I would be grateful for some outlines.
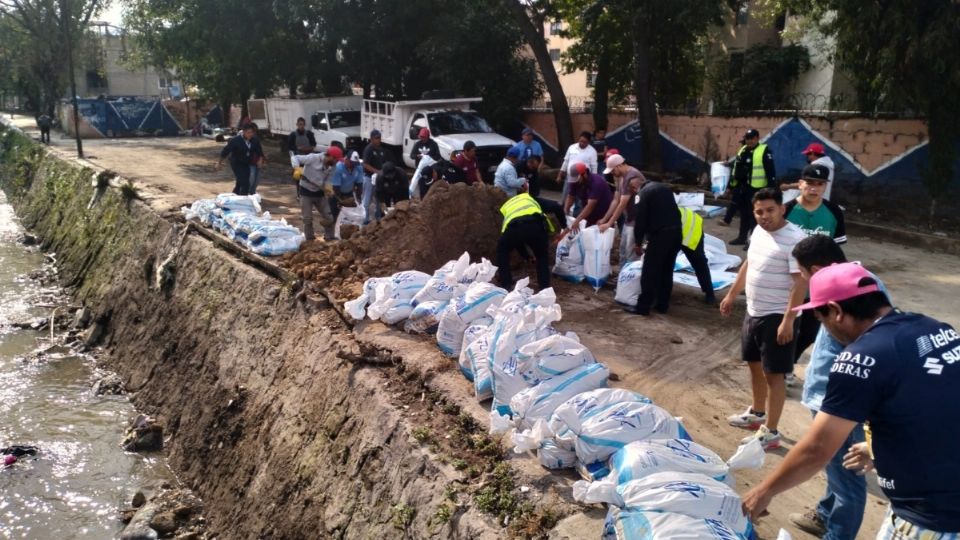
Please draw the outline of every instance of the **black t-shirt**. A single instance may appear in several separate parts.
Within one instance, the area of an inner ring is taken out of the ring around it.
[[[653,233],[669,227],[681,227],[681,215],[671,188],[659,182],[647,181],[640,190],[635,199],[634,216],[635,240],[638,245],[642,243],[646,234]]]
[[[540,178],[538,170],[530,170],[526,166],[522,171],[523,177],[528,181],[528,193],[535,198],[540,196],[541,189],[540,182]]]
[[[441,157],[437,143],[432,139],[428,139],[424,140],[418,140],[414,145],[411,151],[411,158],[415,160],[418,164],[422,155],[428,155],[436,161],[440,161]]]
[[[889,499],[894,513],[909,522],[931,530],[943,532],[960,532],[960,439],[956,430],[960,423],[960,402],[956,397],[960,382],[960,335],[949,325],[922,315],[894,310],[878,320],[863,334],[836,357],[830,371],[826,393],[820,410],[824,413],[857,422],[869,422],[872,435],[872,447],[880,486]]]

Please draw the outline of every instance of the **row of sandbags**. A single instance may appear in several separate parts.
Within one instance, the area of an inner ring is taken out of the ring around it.
[[[187,220],[195,220],[207,227],[214,229],[258,254],[268,256],[274,256],[298,250],[305,237],[300,230],[287,224],[285,220],[273,220],[268,212],[261,212],[260,195],[243,196],[226,193],[211,199],[202,199],[195,201],[188,207],[182,207],[181,211]]]
[[[470,380],[479,401],[491,400],[490,433],[510,432],[516,453],[535,451],[541,464],[548,469],[575,468],[585,480],[574,485],[574,498],[587,503],[604,503],[611,506],[603,537],[625,540],[671,537],[671,531],[687,531],[690,538],[750,538],[753,528],[740,509],[740,499],[733,490],[730,469],[762,464],[763,452],[758,442],[743,446],[728,463],[708,449],[693,442],[680,421],[642,395],[623,389],[607,388],[609,371],[573,333],[562,334],[552,327],[562,316],[552,288],[534,294],[524,278],[510,292],[489,283],[497,269],[486,260],[471,264],[467,255],[449,262],[432,274],[412,271],[399,272],[387,278],[369,278],[360,297],[345,304],[346,311],[357,320],[367,316],[391,324],[402,323],[408,332],[435,334],[439,348],[447,356],[458,359],[460,371]],[[645,528],[636,526],[645,520],[651,524]]]

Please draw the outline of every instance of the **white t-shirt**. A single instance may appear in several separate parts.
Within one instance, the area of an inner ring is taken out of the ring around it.
[[[823,156],[810,163],[812,165],[822,165],[827,167],[829,171],[828,181],[824,191],[823,198],[829,200],[831,199],[832,188],[834,180],[834,174],[835,164],[829,156]]]
[[[571,167],[576,163],[583,163],[588,166],[590,172],[594,173],[598,173],[598,160],[596,151],[590,144],[585,148],[580,148],[579,143],[574,143],[568,147],[561,166],[561,170],[567,171],[568,175],[575,176],[575,172],[571,172]]]
[[[746,283],[747,310],[749,315],[756,317],[784,313],[788,307],[793,280],[792,274],[800,274],[799,262],[792,256],[793,247],[806,237],[805,233],[793,223],[787,222],[785,226],[771,233],[759,226],[755,227],[747,254],[748,265]]]

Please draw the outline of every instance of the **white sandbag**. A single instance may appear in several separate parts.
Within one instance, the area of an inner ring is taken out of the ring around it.
[[[736,281],[737,273],[722,271],[710,270],[712,284],[715,291],[719,291],[730,286]],[[700,286],[696,276],[692,274],[679,272],[674,272],[673,277],[674,283],[685,286],[700,290]]]
[[[262,212],[260,203],[261,199],[260,195],[237,195],[230,193],[218,194],[215,199],[216,205],[227,211],[238,212],[258,215]]]
[[[379,315],[379,320],[384,323],[390,325],[396,324],[406,319],[413,312],[413,307],[410,300],[394,299],[387,301],[387,309]]]
[[[709,519],[698,519],[675,513],[648,512],[629,510],[621,510],[615,507],[611,507],[604,525],[602,540],[747,540],[748,537],[737,533],[724,525],[721,521]]]
[[[511,414],[510,401],[518,392],[538,383],[545,378],[538,375],[535,368],[535,358],[521,358],[516,354],[520,347],[556,333],[549,324],[560,318],[558,312],[553,309],[560,306],[537,306],[529,304],[519,313],[507,313],[498,315],[491,327],[491,346],[489,354],[490,369],[493,375],[494,408],[505,414]]]
[[[636,304],[641,291],[641,279],[643,260],[628,263],[622,267],[618,276],[617,286],[615,296],[615,301],[622,304],[632,306]]]
[[[432,301],[424,302],[414,306],[404,325],[404,330],[409,333],[414,333],[427,334],[436,332],[441,313],[446,308],[448,301]]]
[[[599,290],[606,282],[611,272],[610,256],[615,237],[615,231],[612,227],[601,234],[597,225],[585,228],[581,234],[584,253],[584,273],[585,279],[595,290]]]
[[[363,226],[365,218],[364,210],[358,200],[356,207],[341,206],[339,214],[335,222],[334,229],[334,237],[338,239],[342,239],[341,230],[343,226],[352,225],[359,227]]]
[[[425,172],[437,162],[434,159],[427,155],[423,155],[420,159],[411,181],[409,189],[409,197],[412,201],[415,198],[419,198],[419,191],[418,187],[420,182],[432,182],[432,178],[426,178],[428,173]]]
[[[542,466],[550,470],[568,469],[574,467],[576,460],[576,455],[573,451],[560,447],[551,439],[546,439],[538,446],[538,458]]]
[[[494,265],[486,258],[481,258],[480,262],[470,264],[460,278],[460,283],[468,284],[480,282],[490,282],[496,274],[498,267]]]
[[[499,305],[507,294],[506,290],[486,282],[477,282],[470,285],[462,296],[453,299],[441,315],[437,333],[437,340],[438,346],[444,354],[453,357],[458,355],[463,344],[463,335],[466,329],[473,321],[485,316],[489,308]]]
[[[470,345],[482,337],[487,333],[492,322],[492,318],[485,316],[473,322],[465,331],[458,359],[459,370],[470,382],[474,381],[474,373],[472,365],[474,359],[467,352]],[[483,357],[486,357],[486,349],[483,349]]]
[[[629,481],[617,487],[617,492],[619,496],[618,507],[635,511],[642,511],[675,513],[698,519],[709,519],[719,521],[737,534],[748,537],[753,529],[749,519],[743,512],[741,498],[732,487],[701,474],[670,471],[651,475],[641,479]]]
[[[493,380],[488,358],[490,346],[490,336],[488,333],[482,335],[476,340],[468,345],[462,352],[461,363],[466,363],[473,375],[473,379],[475,395],[478,401],[483,401],[493,396]]]
[[[429,280],[430,276],[422,272],[416,271],[402,271],[394,274],[388,278],[379,281],[376,285],[376,299],[372,301],[367,311],[367,315],[374,320],[380,319],[389,324],[393,324],[407,317],[413,309],[412,299],[415,295],[425,284]],[[383,315],[393,309],[389,317],[383,319]]]
[[[594,363],[585,365],[564,374],[541,382],[535,386],[525,389],[514,395],[510,401],[510,408],[514,414],[514,421],[519,429],[529,429],[537,419],[546,419],[565,401],[578,394],[606,386],[609,374],[609,370],[604,364]]]
[[[711,191],[715,196],[724,193],[727,189],[732,167],[727,166],[726,162],[712,162],[710,170],[711,178]]]
[[[448,261],[441,268],[437,269],[419,292],[412,298],[415,306],[423,302],[435,300],[447,301],[455,297],[460,279],[470,266],[469,259],[469,253],[465,252],[456,260]]]
[[[552,270],[553,274],[567,281],[578,283],[584,280],[584,250],[581,238],[582,224],[579,229],[571,231],[562,239],[557,244],[555,259],[555,264]]]
[[[247,238],[246,244],[250,250],[259,255],[266,256],[277,256],[292,252],[298,251],[300,246],[305,240],[304,234],[288,235],[290,234],[273,235],[269,235],[251,236]]]
[[[705,194],[701,192],[685,192],[683,193],[675,193],[674,197],[678,207],[683,207],[693,209],[698,209],[704,206],[705,200]]]
[[[533,384],[543,379],[560,375],[582,365],[597,362],[587,347],[580,343],[575,334],[571,333],[567,335],[553,335],[521,346],[516,353],[518,361],[522,363],[528,363],[533,367],[535,380],[528,380],[528,383]]]
[[[597,481],[576,481],[573,486],[573,498],[579,502],[615,504],[619,501],[616,489],[618,485],[661,472],[682,472],[697,473],[734,486],[735,481],[726,462],[710,449],[689,440],[675,439],[661,439],[630,442],[618,450],[609,458],[609,474]]]
[[[345,302],[344,309],[354,320],[362,320],[366,315],[366,306],[376,300],[376,285],[385,278],[368,278],[363,285],[363,291],[360,296],[353,300]]]

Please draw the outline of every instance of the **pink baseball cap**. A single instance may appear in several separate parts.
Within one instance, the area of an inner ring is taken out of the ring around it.
[[[843,263],[832,265],[820,270],[811,277],[809,286],[810,301],[793,309],[793,311],[807,310],[823,306],[831,302],[838,302],[872,292],[880,290],[873,275],[861,265],[854,263]],[[865,278],[875,280],[873,284],[860,286],[860,281]]]
[[[616,154],[608,156],[605,163],[606,167],[602,174],[608,174],[612,173],[613,169],[618,166],[624,163],[625,161],[622,155]]]

